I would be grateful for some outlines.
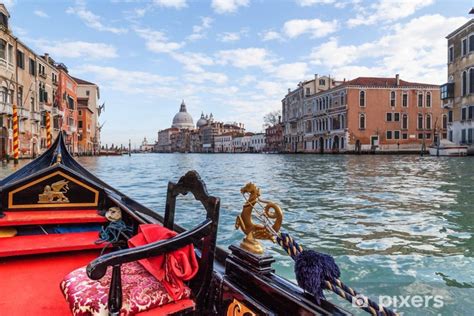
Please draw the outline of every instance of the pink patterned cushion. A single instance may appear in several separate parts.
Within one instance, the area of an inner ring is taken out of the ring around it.
[[[122,264],[121,270],[122,276],[122,288],[123,300],[121,312],[120,314],[124,316],[135,315],[136,313],[146,311],[164,305],[173,301],[162,284],[158,281],[137,262]],[[111,277],[111,266],[103,278],[97,281],[88,278],[85,267],[76,270],[68,274],[60,284],[62,291],[74,316],[91,316],[108,315],[107,303]],[[179,299],[189,298],[191,291],[187,286],[181,298]]]

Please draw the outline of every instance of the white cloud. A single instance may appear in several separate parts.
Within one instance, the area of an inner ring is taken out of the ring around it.
[[[389,34],[382,37],[377,40],[359,45],[339,45],[337,39],[332,38],[326,43],[314,48],[309,58],[313,64],[326,67],[339,78],[343,77],[352,78],[365,75],[374,76],[392,76],[396,73],[400,73],[401,77],[406,80],[434,83],[443,83],[446,79],[446,42],[445,38],[446,30],[455,29],[467,21],[465,17],[454,17],[448,18],[437,14],[435,15],[427,15],[415,18],[404,24],[395,25]],[[361,64],[364,59],[363,67]]]
[[[69,41],[71,42],[62,41],[36,40],[34,42],[40,51],[47,52],[56,59],[56,57],[63,58],[72,58],[95,59],[102,59],[118,57],[115,46],[103,43],[98,43],[79,41]]]
[[[318,4],[331,4],[335,2],[335,0],[296,0],[297,4],[303,7],[308,6],[310,6]]]
[[[228,42],[235,42],[240,40],[242,36],[244,36],[248,34],[248,28],[244,28],[237,32],[225,32],[218,35],[218,39],[219,41],[227,43]]]
[[[280,41],[284,39],[283,38],[278,32],[272,30],[268,30],[259,34],[263,41],[269,41],[276,40]]]
[[[43,18],[49,18],[49,15],[43,11],[41,10],[34,10],[33,14],[34,13],[37,16]]]
[[[262,48],[237,48],[239,49],[227,50],[221,50],[216,53],[216,57],[217,63],[225,65],[230,64],[238,68],[258,67],[262,68],[266,68],[271,67],[273,61],[269,53],[266,49]]]
[[[76,68],[72,68],[70,72],[79,75],[87,75],[93,78],[94,82],[100,85],[102,89],[105,87],[112,90],[127,94],[144,94],[159,95],[163,93],[170,94],[175,90],[166,85],[173,82],[177,79],[176,78],[163,76],[147,72],[135,71],[130,71],[113,67],[107,67],[87,64],[89,65],[80,66]]]
[[[374,3],[368,8],[360,6],[358,8],[359,13],[355,16],[357,17],[348,20],[346,24],[350,27],[353,27],[361,25],[370,25],[381,22],[392,22],[402,18],[407,17],[413,14],[418,10],[434,3],[434,0],[379,0],[378,2]]]
[[[207,66],[214,65],[214,62],[212,58],[204,54],[200,53],[175,53],[171,55],[174,59],[182,64],[186,70],[193,72],[204,72],[203,66]]]
[[[295,20],[290,20],[284,23],[283,30],[286,35],[291,38],[294,38],[306,33],[310,33],[312,37],[316,38],[323,37],[327,35],[337,31],[338,27],[338,23],[336,20],[330,21],[323,21],[319,19],[306,20],[304,19],[293,19]]]
[[[16,0],[3,0],[2,2],[6,7],[8,9],[14,6],[16,2]]]
[[[159,6],[163,7],[179,9],[187,7],[187,5],[186,0],[153,0],[153,3]]]
[[[141,38],[145,39],[146,47],[151,51],[158,53],[169,53],[179,49],[184,45],[184,43],[180,43],[168,41],[168,39],[163,32],[151,30],[152,29],[140,29],[136,28],[135,31]]]
[[[277,78],[283,80],[290,81],[294,82],[303,80],[306,76],[306,73],[309,68],[305,62],[297,62],[293,63],[280,64],[276,66],[271,73]]]
[[[212,1],[211,5],[215,12],[219,14],[228,13],[233,13],[237,11],[239,7],[244,6],[248,6],[250,1],[251,0],[212,0]]]
[[[243,86],[253,83],[257,81],[257,78],[255,76],[251,75],[245,75],[238,81],[240,85],[244,85]]]
[[[222,42],[232,42],[240,40],[240,33],[239,33],[226,32],[219,35],[219,40]]]
[[[215,72],[198,72],[194,73],[186,74],[185,79],[188,81],[196,83],[202,83],[206,81],[210,81],[216,84],[223,84],[227,82],[228,81],[228,77],[224,74]]]
[[[75,7],[69,7],[66,11],[66,13],[75,15],[79,17],[87,26],[93,29],[100,31],[110,32],[116,34],[120,34],[128,32],[123,28],[119,28],[103,25],[101,17],[88,10],[87,9],[83,1],[77,1]]]
[[[285,87],[280,83],[279,83],[272,81],[259,81],[256,85],[257,89],[258,89],[262,90],[265,96],[270,97],[276,97],[281,96],[283,91],[285,91]]]
[[[208,17],[201,17],[201,24],[199,25],[194,25],[192,34],[187,37],[188,40],[193,41],[201,39],[206,37],[206,35],[205,31],[211,27],[213,20],[212,18]]]

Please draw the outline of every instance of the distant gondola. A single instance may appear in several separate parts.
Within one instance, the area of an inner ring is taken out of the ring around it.
[[[270,255],[254,255],[233,244],[229,251],[216,246],[220,202],[219,198],[209,195],[203,182],[197,172],[189,171],[175,183],[169,182],[164,216],[138,203],[99,179],[84,168],[69,154],[60,133],[52,146],[41,156],[0,181],[1,198],[0,217],[0,315],[156,315],[179,314],[212,315],[346,315],[350,313],[325,300],[317,301],[293,283],[275,274],[271,266],[273,259]],[[206,216],[199,225],[187,231],[173,223],[176,216],[187,216],[175,205],[178,196],[190,193],[204,206]]]

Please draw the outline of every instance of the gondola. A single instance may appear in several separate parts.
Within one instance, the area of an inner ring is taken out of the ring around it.
[[[176,182],[169,182],[164,215],[140,204],[101,180],[85,169],[70,155],[61,133],[49,149],[39,157],[0,181],[0,315],[11,315],[211,315],[350,315],[348,311],[324,299],[318,300],[293,283],[275,274],[272,265],[274,258],[266,253],[254,254],[237,243],[225,249],[216,246],[220,202],[219,198],[209,194],[203,181],[196,171],[189,171]],[[195,228],[186,230],[175,224],[175,217],[186,216],[179,208],[179,197],[191,193],[204,209],[205,217]]]

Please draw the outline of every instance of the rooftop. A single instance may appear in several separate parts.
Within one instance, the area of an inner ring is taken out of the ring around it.
[[[82,79],[76,77],[72,77],[74,81],[78,84],[87,85],[97,85],[94,83],[92,83]]]
[[[339,88],[342,86],[358,86],[381,87],[438,87],[440,86],[433,84],[420,83],[414,82],[410,82],[399,79],[399,84],[397,85],[397,77],[359,77],[352,80],[347,81],[334,88]]]

